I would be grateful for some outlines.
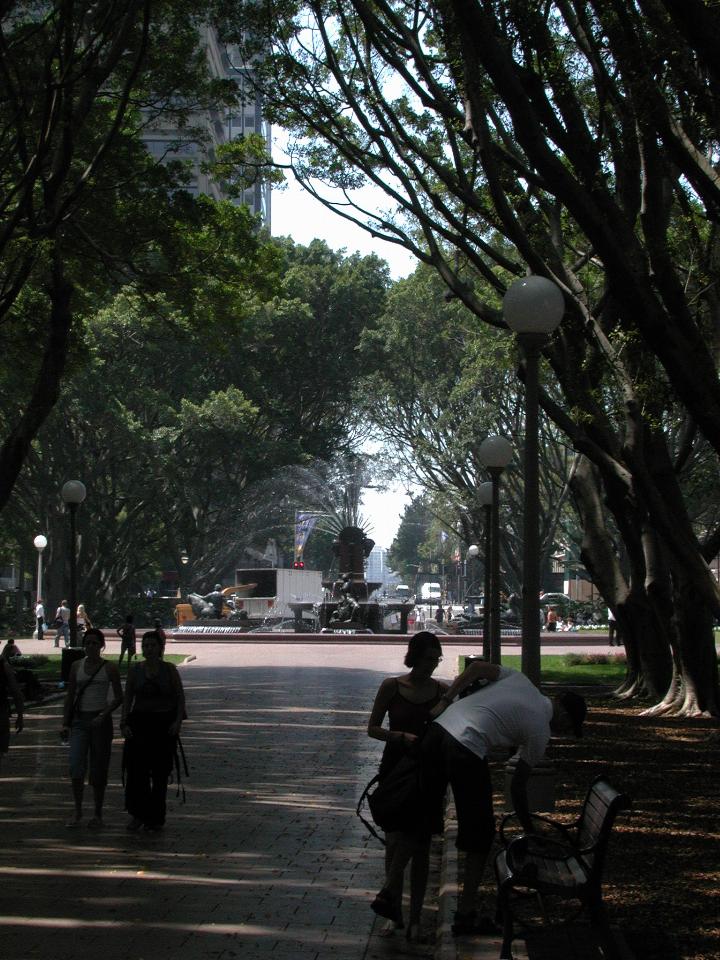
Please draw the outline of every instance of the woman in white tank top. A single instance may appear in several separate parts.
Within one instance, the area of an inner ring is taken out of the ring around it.
[[[64,705],[61,737],[65,740],[70,739],[70,773],[74,803],[74,817],[67,823],[67,827],[80,827],[82,823],[82,808],[85,777],[89,762],[94,798],[94,815],[88,822],[88,826],[95,828],[102,826],[102,809],[107,778],[113,734],[111,714],[122,702],[122,690],[119,671],[116,665],[102,659],[101,653],[106,643],[100,629],[90,628],[82,638],[86,657],[72,664]]]

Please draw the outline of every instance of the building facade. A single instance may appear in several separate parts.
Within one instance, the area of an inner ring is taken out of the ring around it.
[[[194,195],[206,195],[218,201],[228,199],[228,195],[222,183],[212,178],[203,165],[214,160],[219,146],[244,135],[259,134],[264,140],[269,154],[271,147],[271,129],[262,112],[262,101],[252,84],[252,66],[244,63],[237,46],[223,43],[213,25],[205,25],[200,32],[199,41],[205,51],[210,77],[217,79],[232,79],[237,86],[239,94],[238,103],[231,109],[223,105],[192,117],[188,127],[193,133],[182,130],[170,119],[165,122],[160,118],[148,126],[142,138],[146,148],[159,163],[179,160],[187,163],[190,181],[182,188]],[[269,231],[271,226],[271,189],[269,184],[257,183],[247,187],[234,202],[246,204],[254,214],[259,215],[263,226]]]

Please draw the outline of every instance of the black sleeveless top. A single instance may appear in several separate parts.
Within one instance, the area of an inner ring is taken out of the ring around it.
[[[430,720],[429,714],[432,709],[440,700],[442,693],[442,688],[439,681],[434,681],[436,685],[435,694],[428,700],[418,703],[413,703],[402,695],[399,683],[396,679],[396,689],[387,709],[390,731],[399,730],[421,737],[424,733]],[[389,772],[406,752],[406,744],[396,741],[387,741],[380,764],[379,773],[381,780]]]
[[[171,671],[168,664],[160,661],[158,674],[153,677],[148,676],[144,663],[135,664],[135,682],[133,710],[142,713],[170,712],[175,710],[177,706],[177,698],[171,675]]]

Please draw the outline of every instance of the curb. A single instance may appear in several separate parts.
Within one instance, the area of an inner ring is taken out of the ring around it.
[[[434,960],[499,960],[502,941],[502,937],[454,937],[451,929],[456,906],[459,887],[458,879],[459,861],[458,853],[455,843],[457,832],[454,804],[450,797],[446,812],[446,822],[443,840],[443,852],[440,877],[437,938],[435,956]],[[525,942],[516,938],[513,942],[513,960],[529,960]],[[490,855],[487,869],[491,869]]]

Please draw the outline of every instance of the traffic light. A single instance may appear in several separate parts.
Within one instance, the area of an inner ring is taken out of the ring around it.
[[[304,561],[300,560],[296,560],[293,565],[294,569],[304,569]]]

